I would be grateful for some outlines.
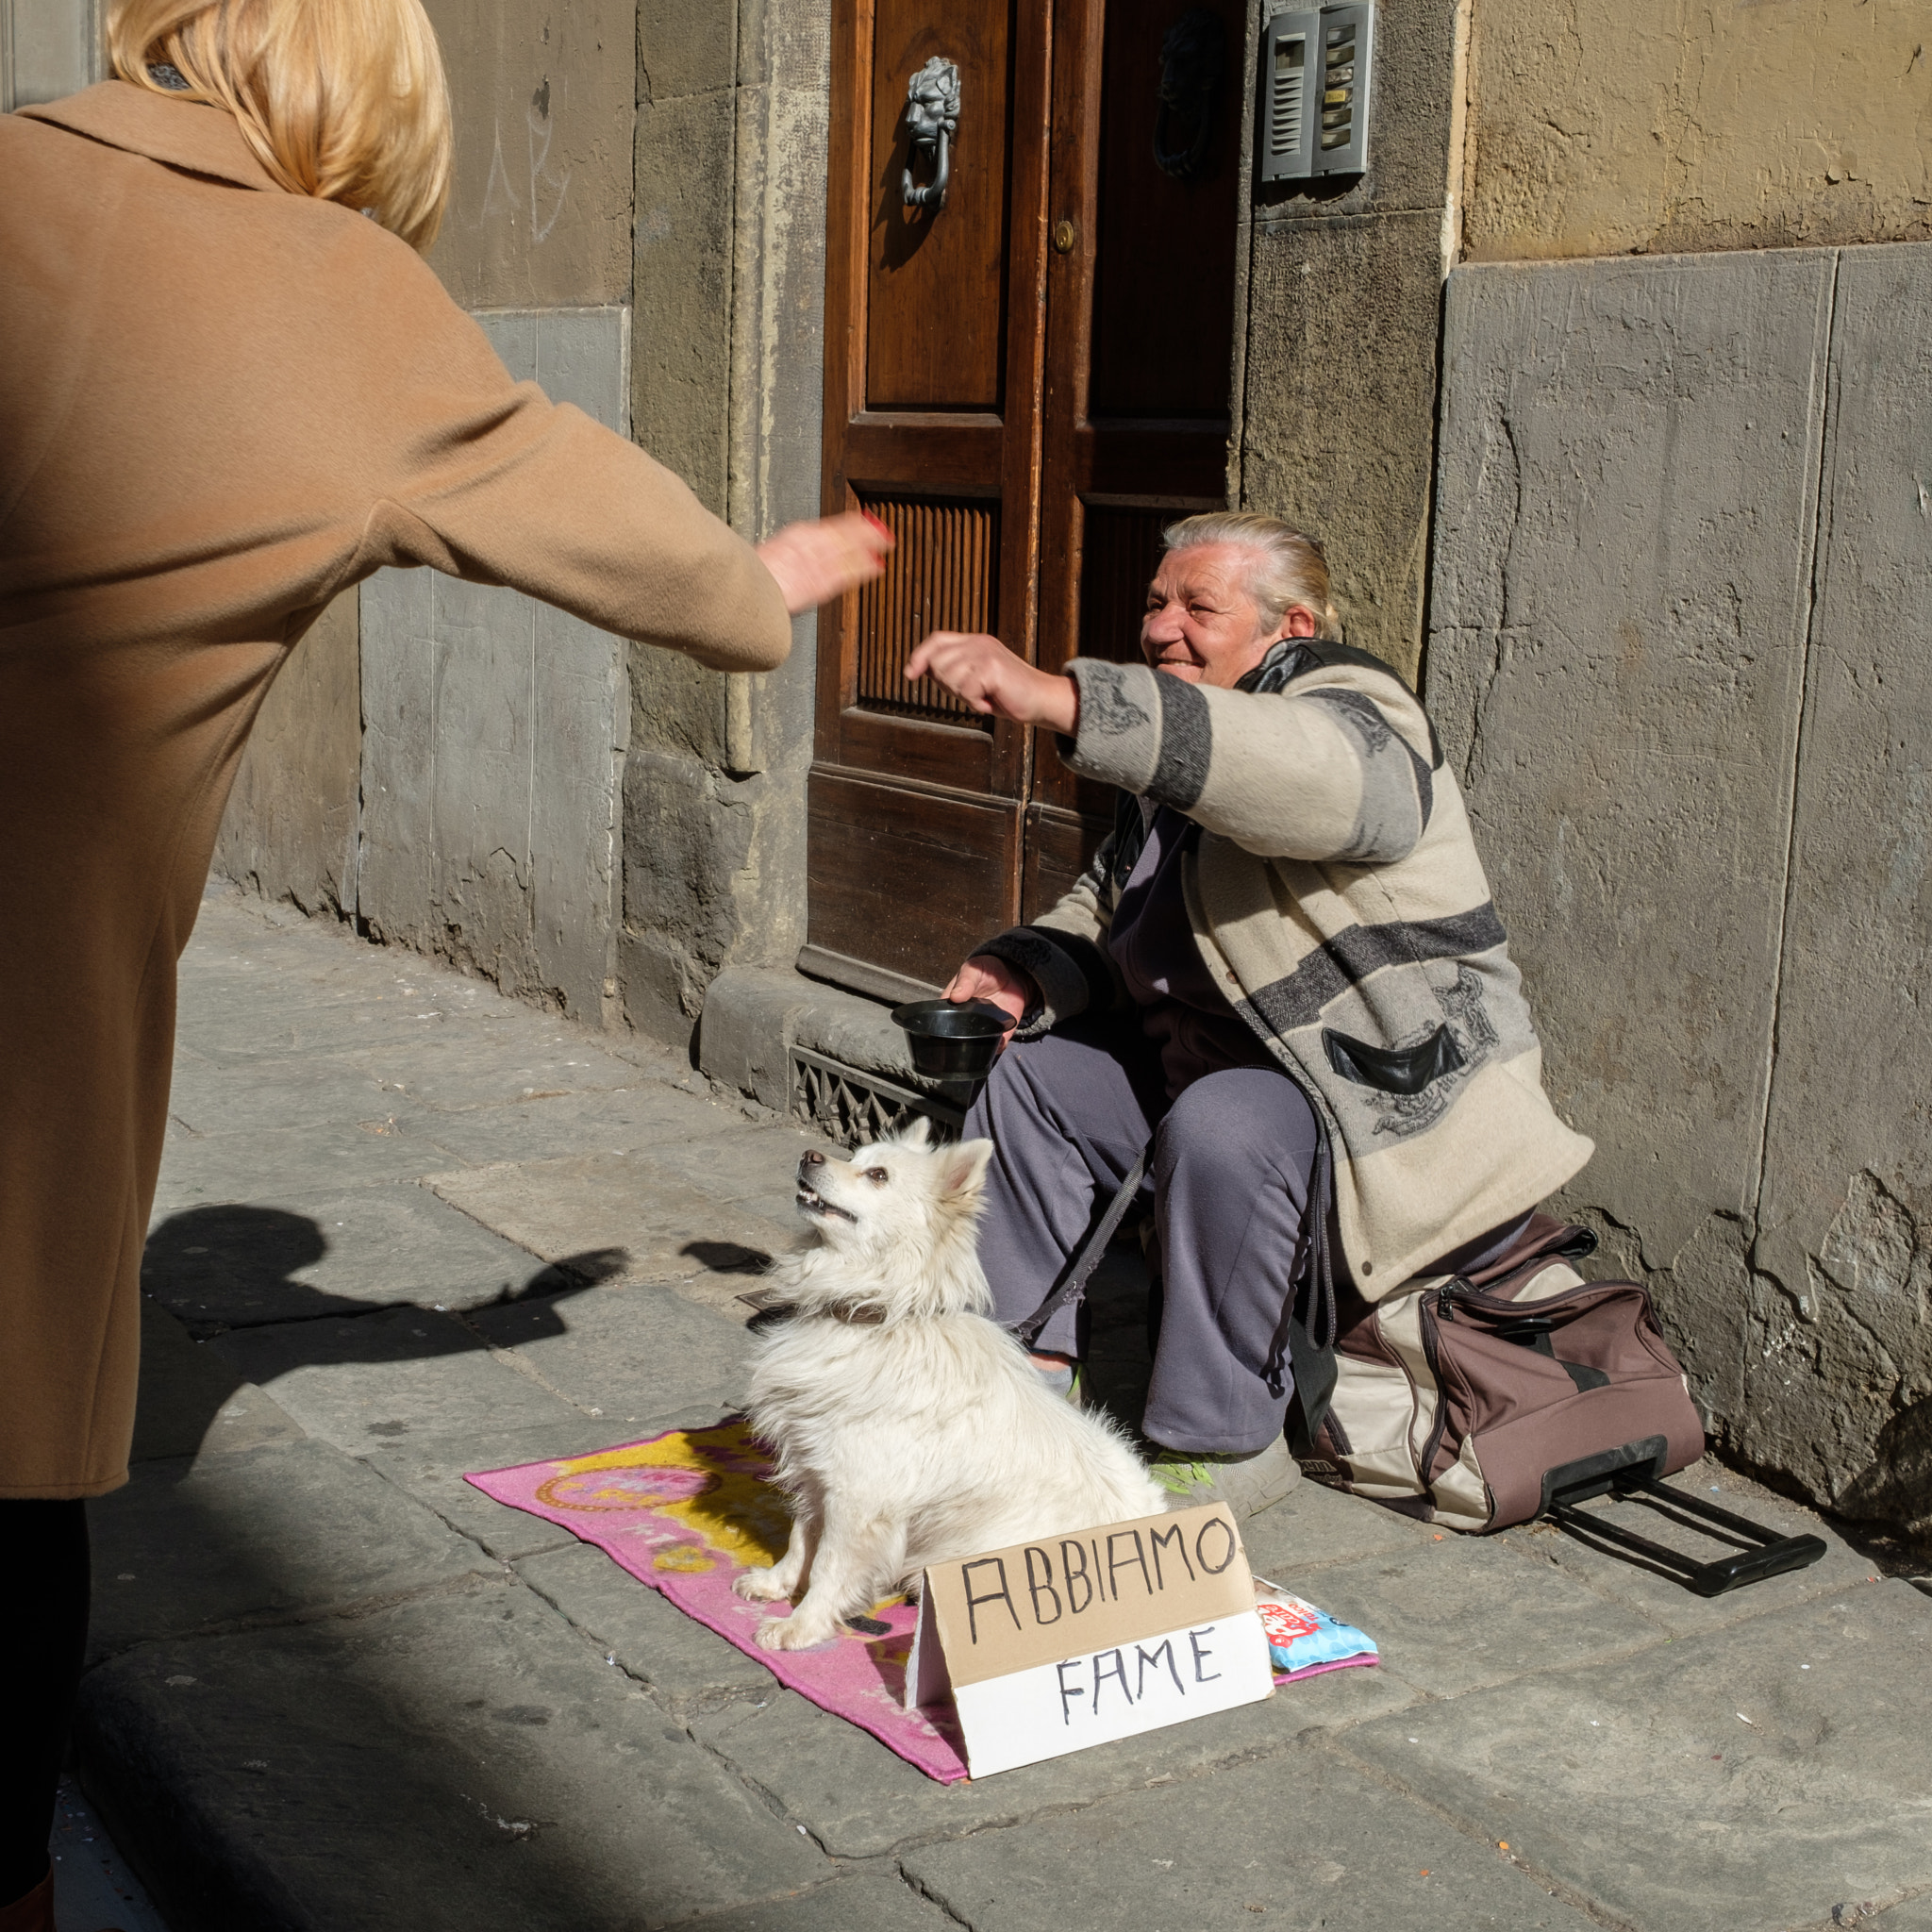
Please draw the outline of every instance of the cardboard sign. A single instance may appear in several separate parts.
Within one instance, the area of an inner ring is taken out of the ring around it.
[[[907,1683],[909,1704],[941,1705],[950,1690],[972,1776],[981,1776],[1265,1698],[1273,1690],[1270,1656],[1239,1530],[1226,1506],[1213,1505],[1041,1540],[927,1569]]]

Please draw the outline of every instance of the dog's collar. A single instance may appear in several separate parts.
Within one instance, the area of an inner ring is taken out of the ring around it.
[[[826,1306],[818,1311],[827,1317],[850,1325],[882,1325],[885,1319],[884,1311],[875,1305],[860,1304]]]

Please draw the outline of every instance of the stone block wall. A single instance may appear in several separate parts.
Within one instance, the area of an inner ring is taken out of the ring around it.
[[[1841,1510],[1932,1527],[1932,1194],[1920,1067],[1932,1038],[1921,1001],[1931,898],[1924,744],[1932,702],[1921,641],[1932,615],[1932,386],[1926,382],[1932,246],[1885,246],[1460,268],[1449,282],[1427,686],[1539,1014],[1553,1097],[1599,1151],[1561,1206],[1605,1233],[1607,1262],[1649,1283],[1717,1440],[1747,1463]]]
[[[425,0],[441,48],[452,96],[455,147],[451,200],[430,260],[459,305],[472,310],[620,307],[629,298],[636,25],[635,0],[571,0],[561,6],[531,0]]]
[[[305,642],[268,698],[237,792],[219,864],[275,896],[357,917],[373,935],[431,950],[578,1016],[684,1040],[720,968],[790,963],[805,933],[804,782],[810,757],[814,625],[802,619],[788,666],[763,678],[727,678],[668,654],[604,638],[526,599],[420,573],[384,574],[332,620],[332,637],[359,623],[358,684],[318,633]],[[828,12],[820,1],[573,0],[561,8],[525,0],[428,0],[450,75],[457,142],[452,201],[431,259],[454,298],[475,314],[513,370],[636,438],[749,538],[818,511]],[[324,687],[360,719],[362,758],[347,773],[331,739],[301,728]],[[357,858],[346,867],[329,841],[346,813]]]
[[[1422,654],[1441,284],[1456,257],[1469,6],[1380,0],[1371,97],[1368,173],[1357,178],[1256,186],[1245,208],[1247,286],[1231,495],[1243,507],[1280,515],[1324,540],[1349,640],[1414,676]],[[1257,28],[1274,8],[1257,8]]]
[[[0,111],[58,99],[106,75],[103,47],[104,0],[0,0]]]
[[[353,919],[357,903],[361,746],[358,595],[352,590],[335,600],[290,654],[263,703],[239,770],[213,858],[212,870],[271,901],[291,903],[311,916]]]
[[[819,512],[829,8],[820,0],[643,0],[639,18],[633,422],[638,439],[749,540]],[[632,714],[624,801],[625,923],[619,957],[632,1024],[669,1040],[690,1038],[712,979],[724,966],[789,966],[805,937],[804,786],[811,756],[815,620],[797,620],[791,658],[774,674],[730,678],[662,653],[635,651],[631,666]]]
[[[389,571],[369,579],[360,590],[362,727],[356,914],[372,937],[447,957],[517,993],[597,1024],[619,1019],[616,974],[618,793],[629,718],[626,643],[531,598],[421,570]],[[511,374],[625,433],[627,310],[605,308],[485,313],[477,318]]]
[[[630,717],[627,644],[517,594],[417,572],[386,572],[338,602],[293,653],[264,703],[226,818],[215,866],[267,895],[358,921],[372,936],[434,952],[492,978],[505,989],[601,1024],[622,1021],[615,937],[620,924],[619,807]],[[629,316],[636,21],[629,0],[576,0],[561,8],[515,0],[482,8],[428,0],[449,74],[456,140],[451,202],[430,259],[455,300],[473,311],[511,371],[625,434],[629,402]]]

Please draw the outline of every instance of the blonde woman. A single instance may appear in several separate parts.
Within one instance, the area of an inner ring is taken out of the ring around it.
[[[418,0],[118,0],[108,18],[114,80],[0,122],[0,1542],[25,1587],[0,1605],[0,1932],[53,1926],[47,1840],[55,1770],[84,1639],[88,1585],[84,1501],[125,1481],[136,1391],[139,1261],[160,1155],[169,1080],[176,959],[190,932],[226,793],[252,721],[277,668],[330,598],[384,565],[421,565],[527,591],[602,627],[731,673],[769,670],[788,655],[791,618],[876,573],[886,539],[857,516],[790,528],[754,551],[641,450],[509,375],[422,260],[448,192],[449,108],[437,43]]]

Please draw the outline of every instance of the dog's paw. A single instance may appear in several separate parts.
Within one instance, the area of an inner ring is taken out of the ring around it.
[[[780,1600],[788,1593],[775,1580],[775,1567],[742,1572],[733,1580],[732,1591],[740,1597],[752,1603],[766,1603]]]
[[[804,1613],[795,1613],[788,1618],[767,1618],[761,1622],[756,1633],[756,1641],[760,1648],[775,1651],[810,1649],[838,1636],[837,1627],[822,1628],[818,1621]]]

